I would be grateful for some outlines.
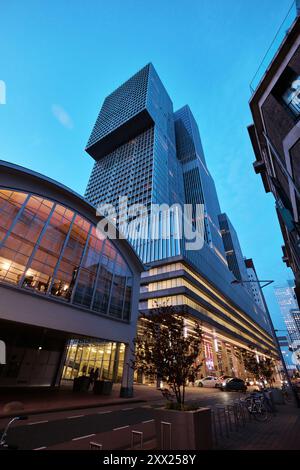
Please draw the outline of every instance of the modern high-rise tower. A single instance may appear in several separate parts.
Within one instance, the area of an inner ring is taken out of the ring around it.
[[[286,326],[288,338],[291,345],[294,341],[300,341],[300,333],[298,329],[297,324],[294,317],[294,312],[299,312],[299,308],[296,296],[294,290],[294,282],[288,279],[287,285],[283,286],[278,286],[274,288],[276,298],[279,305],[284,322]]]
[[[176,237],[179,225],[179,216],[176,211],[172,212],[168,227],[170,236],[166,240],[162,235],[162,229],[166,222],[162,211],[152,219],[157,224],[158,238],[153,240],[150,236],[151,227],[143,226],[138,227],[148,235],[140,239],[134,239],[129,232],[128,237],[142,261],[150,266],[142,276],[140,300],[140,309],[144,311],[154,308],[158,304],[168,303],[177,307],[186,313],[187,329],[191,318],[201,321],[205,332],[205,361],[203,373],[218,372],[241,374],[234,350],[242,345],[246,348],[251,345],[262,355],[272,353],[276,358],[276,348],[263,312],[244,285],[232,285],[235,278],[228,266],[218,218],[221,211],[214,182],[206,163],[197,124],[189,107],[185,106],[174,113],[172,102],[152,64],[148,64],[106,98],[100,111],[86,148],[95,161],[85,196],[93,205],[112,204],[121,217],[117,224],[121,225],[123,214],[121,196],[126,196],[130,205],[143,203],[147,215],[153,217],[155,205],[193,205],[192,224],[196,226],[201,216],[204,242],[200,250],[187,250],[185,241]],[[195,212],[195,204],[201,204],[204,209],[201,215]]]
[[[146,207],[149,216],[153,204],[166,204],[170,206],[176,203],[184,204],[183,179],[179,161],[176,156],[176,144],[173,111],[173,104],[152,64],[148,64],[105,99],[93,130],[87,145],[86,151],[96,160],[86,191],[86,198],[95,205],[102,203],[111,204],[119,211],[119,196],[127,196],[129,205],[142,204]],[[150,240],[148,236],[131,241],[141,259],[145,262],[151,262],[168,257],[179,255],[181,252],[179,240],[173,238],[173,233],[176,228],[176,220],[170,227],[171,233],[169,241],[161,238]],[[163,220],[157,226],[162,229]]]
[[[219,215],[219,222],[227,260],[229,269],[234,275],[237,280],[241,281],[248,280],[247,270],[245,264],[243,255],[238,238],[237,234],[227,214],[223,213]]]

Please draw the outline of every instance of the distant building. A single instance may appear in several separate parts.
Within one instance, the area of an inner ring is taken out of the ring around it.
[[[290,313],[295,325],[299,339],[300,339],[300,310],[298,309],[292,309]]]
[[[293,312],[299,312],[299,308],[293,287],[294,286],[293,281],[288,281],[287,286],[278,286],[274,288],[275,295],[280,308],[283,319],[286,326],[288,335],[287,335],[290,345],[295,341],[300,341],[300,333],[296,324],[294,316],[298,319],[299,314],[297,313],[293,314]]]
[[[282,354],[286,367],[289,372],[290,375],[294,375],[292,374],[297,371],[297,368],[292,359],[292,351],[290,351],[290,346],[288,338],[285,336],[278,336],[277,338]]]
[[[228,266],[230,270],[233,274],[237,280],[243,281],[244,280],[248,280],[247,270],[245,265],[243,253],[242,252],[237,234],[227,214],[224,213],[219,215],[219,222]]]
[[[250,282],[251,291],[255,301],[260,307],[261,309],[265,311],[266,309],[266,303],[264,299],[264,295],[260,286],[257,275],[253,260],[251,259],[245,259],[244,261],[247,270],[247,274]]]

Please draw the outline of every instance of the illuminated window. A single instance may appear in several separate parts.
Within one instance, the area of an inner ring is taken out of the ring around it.
[[[91,308],[95,311],[121,319],[129,320],[131,307],[132,273],[121,255],[110,240],[103,241],[97,237],[96,228],[85,219],[71,210],[61,205],[39,197],[15,191],[0,190],[0,281],[17,285],[43,295],[50,296],[79,305],[85,308]]]

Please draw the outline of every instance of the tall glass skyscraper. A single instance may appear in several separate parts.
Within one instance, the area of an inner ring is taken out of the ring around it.
[[[176,146],[175,129],[173,113],[173,104],[152,64],[148,64],[105,99],[93,130],[87,145],[86,151],[96,160],[85,195],[88,200],[95,205],[102,203],[111,204],[119,211],[119,196],[127,196],[129,205],[142,204],[147,208],[148,216],[152,211],[152,205],[184,203],[183,179],[180,163],[176,156]],[[170,240],[159,238],[150,240],[150,234],[142,239],[132,240],[133,245],[141,259],[145,262],[150,262],[181,254],[180,241],[173,237],[177,224],[175,219],[170,227]],[[163,214],[159,214],[158,230],[162,230]],[[145,229],[150,232],[151,228]]]
[[[219,371],[230,372],[232,368],[238,369],[233,349],[239,344],[233,342],[233,337],[246,345],[252,344],[259,351],[276,351],[268,321],[248,290],[243,285],[233,285],[234,276],[228,267],[218,216],[221,212],[215,185],[206,163],[198,127],[190,108],[186,105],[174,113],[172,102],[152,64],[148,64],[105,99],[85,150],[94,158],[95,162],[85,196],[94,205],[113,204],[122,218],[122,207],[119,203],[119,196],[128,196],[128,204],[144,204],[147,214],[156,222],[158,237],[154,240],[150,238],[151,227],[138,227],[147,233],[143,239],[133,239],[130,232],[127,236],[141,259],[152,267],[142,277],[140,310],[148,310],[163,302],[178,306],[186,312],[188,317],[197,318],[207,326],[206,350],[207,360],[205,372]],[[201,204],[204,209],[202,216],[204,242],[201,249],[187,251],[185,241],[177,238],[180,216],[174,209],[169,220],[169,239],[161,237],[163,227],[166,223],[163,212],[154,215],[154,204],[180,205],[189,204],[193,205],[192,224],[196,226],[199,216],[195,211],[195,204]],[[226,363],[226,367],[221,366],[220,354]]]
[[[291,345],[295,341],[300,342],[300,331],[298,328],[297,322],[295,320],[295,316],[297,319],[297,312],[299,312],[299,308],[298,304],[294,290],[294,282],[288,279],[287,285],[283,286],[278,286],[274,288],[275,295],[287,330],[289,342]]]

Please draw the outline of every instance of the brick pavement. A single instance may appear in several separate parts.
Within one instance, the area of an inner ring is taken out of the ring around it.
[[[272,417],[270,421],[261,423],[253,420],[238,431],[232,432],[229,437],[224,437],[220,439],[216,448],[220,450],[300,450],[300,410],[293,405],[288,404],[277,406],[278,411],[276,416]]]

